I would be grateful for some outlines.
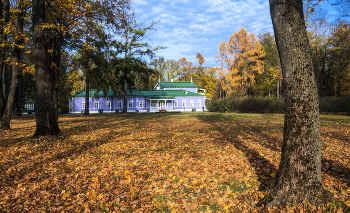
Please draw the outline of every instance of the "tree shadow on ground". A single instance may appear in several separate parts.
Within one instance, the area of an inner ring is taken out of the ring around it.
[[[270,161],[263,157],[256,151],[241,143],[241,140],[247,139],[246,136],[253,135],[261,140],[256,140],[254,141],[267,149],[277,152],[281,152],[283,140],[262,132],[266,131],[270,128],[280,128],[282,132],[283,127],[276,124],[271,127],[258,127],[255,125],[253,119],[251,122],[247,121],[238,121],[219,114],[214,115],[198,116],[199,119],[208,123],[223,136],[224,142],[232,143],[234,147],[242,151],[246,156],[249,162],[256,172],[256,174],[261,182],[259,190],[265,189],[271,182],[270,174],[278,170]],[[350,169],[339,162],[340,161],[328,159],[323,156],[322,159],[322,172],[331,176],[350,186]],[[230,126],[228,129],[223,127],[223,122],[229,122]],[[344,143],[348,143],[348,140],[343,139]],[[321,133],[321,137],[326,136]]]
[[[239,127],[241,124],[235,121],[230,121],[231,126],[229,129],[225,129],[222,125],[222,119],[226,119],[220,115],[198,116],[199,119],[209,124],[213,129],[217,131],[222,135],[222,139],[216,142],[224,146],[228,143],[233,145],[237,149],[243,152],[250,164],[254,169],[259,181],[260,181],[259,190],[262,191],[266,189],[270,185],[272,181],[270,175],[272,172],[276,172],[277,168],[269,161],[264,157],[259,154],[256,150],[252,149],[246,145],[243,144],[241,130]],[[231,131],[233,127],[236,130]]]

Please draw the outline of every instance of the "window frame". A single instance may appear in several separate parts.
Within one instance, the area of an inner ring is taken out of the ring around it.
[[[111,109],[111,101],[107,101],[107,103],[106,104],[108,109]]]
[[[139,108],[143,108],[143,101],[139,101]]]
[[[178,107],[178,100],[175,100],[175,106],[173,107]]]
[[[129,101],[128,104],[128,108],[129,108],[133,108],[133,101]],[[131,103],[131,107],[130,107],[130,103]]]
[[[200,107],[201,105],[201,100],[197,100],[197,106]]]
[[[186,107],[186,100],[183,100],[182,102],[182,106],[185,107]]]
[[[95,109],[99,109],[99,102],[97,101],[94,102],[94,107]],[[96,106],[97,103],[97,108]]]
[[[85,109],[85,106],[86,102],[84,102],[86,101],[82,102],[82,109]]]
[[[194,107],[194,100],[190,100],[190,107]]]
[[[122,102],[120,101],[118,101],[117,108],[122,108]]]

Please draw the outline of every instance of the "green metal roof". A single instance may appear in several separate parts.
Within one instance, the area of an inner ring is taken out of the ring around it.
[[[95,89],[91,89],[89,92],[89,97],[95,97],[95,93],[97,97],[104,97],[104,95],[103,91],[96,92],[98,91]],[[127,96],[144,96],[144,94],[138,90],[133,90],[131,94],[130,90],[127,90]],[[85,97],[86,92],[84,91],[85,92],[81,92],[74,95],[71,97]],[[108,90],[107,92],[107,96],[110,97],[116,97],[116,96],[112,90]],[[121,92],[121,95],[123,95],[123,92]]]
[[[129,90],[128,91],[127,96],[130,97],[130,96],[135,97],[146,97],[150,99],[174,99],[174,96],[183,96],[181,97],[188,96],[203,96],[203,95],[185,90],[180,89],[182,90],[136,90],[132,91],[132,96]],[[89,96],[91,97],[95,97],[95,93],[97,93],[96,97],[104,97],[104,95],[102,91],[97,92],[97,91],[98,90],[94,89],[89,91]],[[71,97],[85,97],[85,91],[76,94]],[[116,97],[116,96],[111,89],[107,93],[108,97]]]
[[[203,95],[196,93],[180,89],[182,90],[140,90],[146,97],[155,96],[203,96]]]
[[[199,86],[192,82],[188,81],[175,81],[171,82],[167,81],[161,81],[156,85],[159,85],[164,88],[179,88],[181,87],[186,88],[190,87],[194,88],[198,88]]]

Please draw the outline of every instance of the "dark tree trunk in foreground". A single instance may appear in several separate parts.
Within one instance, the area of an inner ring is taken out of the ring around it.
[[[53,51],[51,55],[51,63],[48,64],[54,63],[54,66],[50,67],[51,71],[54,75],[53,92],[53,98],[55,110],[55,116],[57,123],[59,123],[58,116],[58,92],[59,76],[61,61],[61,31],[60,29],[57,29],[53,30],[52,42],[51,43]]]
[[[127,113],[127,103],[128,105],[127,100],[127,70],[124,70],[124,83],[123,88],[124,98],[123,109],[123,113]]]
[[[48,50],[48,41],[46,37],[45,32],[42,27],[42,24],[45,24],[45,0],[33,0],[32,3],[33,17],[34,39],[34,56],[33,60],[35,65],[35,81],[36,103],[35,111],[36,121],[36,132],[34,133],[34,137],[45,135],[51,135],[56,136],[60,132],[55,115],[55,109],[53,97],[54,73],[49,69]]]
[[[318,204],[325,203],[331,199],[331,194],[324,189],[321,182],[321,153],[319,113],[317,87],[314,74],[314,69],[306,29],[303,12],[303,5],[302,0],[270,0],[270,8],[277,45],[282,65],[283,76],[285,92],[285,109],[283,143],[281,161],[274,181],[267,196],[259,202],[259,206],[263,204],[267,207],[279,206],[306,201],[312,204]]]
[[[14,106],[18,86],[19,78],[21,74],[21,53],[22,51],[19,46],[21,46],[23,42],[23,37],[22,39],[24,20],[23,18],[24,14],[24,6],[22,0],[17,3],[19,4],[19,8],[18,9],[23,12],[18,12],[17,16],[17,20],[16,29],[18,34],[16,37],[14,48],[13,60],[12,67],[12,75],[10,88],[8,96],[5,110],[2,116],[0,125],[0,129],[10,129],[10,125],[12,113],[16,107],[18,111],[18,106]],[[17,95],[17,101],[17,102],[21,102],[18,99],[19,99],[19,95]]]
[[[18,80],[18,85],[17,89],[18,95],[17,110],[17,116],[22,116],[21,112],[22,108],[22,89],[23,83],[22,72],[22,70]]]
[[[85,93],[86,91],[85,98],[85,106],[84,115],[89,115],[89,83],[90,85],[89,81],[89,77],[87,76],[86,75],[86,80],[85,84],[86,82],[86,86]]]
[[[0,7],[1,8],[5,7],[4,13],[5,12],[3,15],[3,10],[1,9],[0,14],[0,30],[1,42],[4,46],[0,47],[0,70],[1,76],[0,74],[1,84],[0,96],[1,104],[1,114],[0,112],[1,117],[2,117],[5,110],[7,101],[6,96],[6,91],[7,87],[6,82],[6,63],[5,63],[7,47],[6,42],[7,44],[7,35],[4,31],[5,26],[9,23],[10,19],[10,5],[9,0],[5,0],[4,6],[2,1],[1,0]]]

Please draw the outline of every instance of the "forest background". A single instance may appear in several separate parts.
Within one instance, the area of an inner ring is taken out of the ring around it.
[[[104,90],[111,88],[119,92],[123,86],[124,74],[115,70],[122,70],[120,60],[130,57],[137,60],[131,62],[126,60],[124,64],[133,63],[143,68],[136,71],[129,72],[128,87],[135,89],[152,89],[157,81],[174,79],[180,81],[193,81],[200,87],[206,89],[207,96],[210,100],[207,105],[209,111],[268,112],[282,112],[284,90],[279,58],[273,34],[267,31],[261,32],[257,35],[248,32],[243,28],[219,44],[216,59],[220,65],[215,67],[204,66],[205,59],[199,49],[195,61],[190,61],[184,57],[177,59],[167,59],[157,55],[157,51],[166,47],[158,46],[154,47],[148,42],[152,40],[152,34],[157,27],[157,22],[142,24],[137,23],[133,8],[133,3],[121,1],[76,1],[67,5],[53,1],[47,8],[49,22],[47,28],[60,35],[51,38],[51,69],[58,69],[58,107],[62,113],[68,112],[68,100],[70,96],[89,88]],[[337,5],[339,10],[339,18],[330,22],[326,11],[319,7],[315,7],[314,2],[309,3],[305,2],[305,12],[307,19],[308,33],[311,46],[320,102],[320,112],[350,112],[350,46],[350,26],[346,18],[347,14],[343,13],[349,5],[347,0],[342,5]],[[0,77],[1,89],[1,117],[3,117],[8,99],[12,79],[16,69],[18,73],[18,82],[17,91],[14,97],[13,114],[20,115],[26,103],[35,101],[35,78],[33,61],[32,11],[31,1],[12,1],[6,0],[1,2],[3,9],[1,13],[2,36],[1,45],[1,73]],[[60,43],[59,57],[53,45]],[[16,51],[21,53],[16,55]]]

